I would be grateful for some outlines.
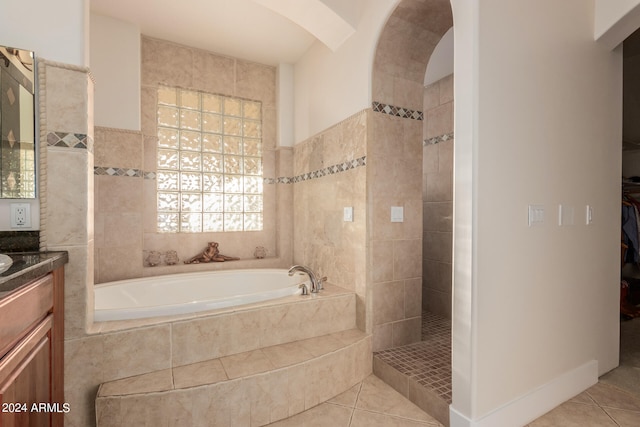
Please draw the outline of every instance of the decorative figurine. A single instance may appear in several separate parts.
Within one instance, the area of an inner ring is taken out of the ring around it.
[[[178,263],[179,259],[176,251],[174,250],[170,250],[165,253],[165,264],[170,265],[174,265]]]
[[[233,260],[238,260],[239,258],[235,257],[231,257],[220,254],[217,242],[209,242],[207,248],[200,254],[195,256],[188,260],[184,261],[185,264],[192,264],[212,262],[221,262]]]
[[[255,258],[260,259],[265,258],[267,254],[267,250],[262,246],[257,246],[255,249],[254,254]]]
[[[157,251],[149,251],[147,258],[147,262],[149,266],[154,267],[152,266],[157,266],[161,261],[161,253]]]

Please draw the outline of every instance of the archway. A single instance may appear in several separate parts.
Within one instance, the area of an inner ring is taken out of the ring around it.
[[[393,271],[373,270],[370,277],[372,315],[367,318],[374,335],[375,373],[389,382],[399,372],[403,379],[397,389],[429,412],[443,423],[448,423],[448,406],[451,402],[450,321],[451,310],[452,178],[453,85],[451,75],[429,87],[425,97],[424,77],[428,62],[437,44],[454,23],[449,0],[402,0],[391,15],[381,33],[375,53],[372,77],[372,96],[373,100],[372,133],[367,152],[370,222],[369,238],[374,267],[376,257],[393,257]],[[424,278],[429,282],[438,277],[449,290],[441,292],[443,306],[435,323],[426,322],[431,334],[424,338],[437,337],[443,345],[420,346],[423,317]],[[417,364],[425,366],[429,360],[438,357],[438,367],[430,371],[435,375],[419,383],[410,365],[400,369],[390,361],[395,355],[391,349],[413,354]],[[389,221],[389,208],[403,207],[402,222]],[[440,220],[423,221],[424,202],[427,195],[428,211],[439,216]],[[440,350],[437,355],[426,350],[435,347]],[[434,156],[448,157],[440,163]],[[437,400],[424,399],[428,395],[435,395]],[[406,384],[415,384],[410,394]],[[445,229],[433,228],[437,222]],[[432,121],[425,122],[425,115]]]

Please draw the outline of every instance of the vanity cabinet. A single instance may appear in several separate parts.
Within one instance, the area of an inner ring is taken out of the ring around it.
[[[64,401],[63,380],[64,341],[63,304],[63,267],[59,267],[51,272],[27,283],[4,296],[0,301],[0,384],[0,427],[19,426],[49,427],[63,425],[64,412],[70,409]]]

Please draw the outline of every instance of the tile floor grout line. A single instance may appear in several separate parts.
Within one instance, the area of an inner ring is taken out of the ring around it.
[[[360,382],[358,390],[356,394],[356,398],[350,415],[348,427],[351,427],[353,420],[353,419],[357,405],[360,395],[363,385],[364,380]]]

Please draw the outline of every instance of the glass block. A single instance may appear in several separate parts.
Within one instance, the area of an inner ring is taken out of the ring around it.
[[[181,212],[202,212],[202,193],[181,193]]]
[[[258,157],[244,157],[244,174],[249,175],[262,175],[262,158]]]
[[[243,193],[243,177],[239,175],[224,175],[224,193]]]
[[[244,138],[243,144],[244,146],[244,156],[255,156],[259,157],[262,156],[262,145],[260,139],[256,139]]]
[[[160,87],[157,92],[158,96],[158,104],[161,104],[175,106],[177,105],[176,100],[176,89],[167,87]]]
[[[244,179],[244,192],[252,194],[263,194],[263,180],[261,177],[245,176]]]
[[[158,106],[158,125],[163,126],[177,128],[179,125],[179,113],[178,109],[174,107],[162,106]]]
[[[184,171],[201,171],[201,162],[202,164],[201,154],[198,152],[180,151],[180,169]]]
[[[202,111],[217,113],[222,114],[222,104],[220,96],[215,95],[211,94],[202,94]]]
[[[180,175],[180,191],[201,191],[202,186],[201,185],[201,177],[202,177],[200,173],[192,173],[182,172]]]
[[[202,131],[206,132],[217,133],[222,133],[222,116],[217,114],[206,113],[202,113]]]
[[[244,195],[244,212],[263,212],[263,195]]]
[[[203,212],[223,212],[224,208],[223,201],[223,193],[204,193],[203,196]]]
[[[200,97],[198,92],[185,90],[180,90],[180,99],[179,106],[183,108],[194,109],[200,109]]]
[[[224,138],[224,154],[232,154],[241,155],[242,153],[243,143],[242,138],[226,136]]]
[[[182,109],[180,111],[180,127],[184,129],[201,130],[201,114],[199,111],[195,111]]]
[[[178,130],[174,129],[162,128],[158,128],[158,147],[163,148],[171,148],[178,149]]]
[[[211,152],[222,153],[222,136],[218,135],[202,133],[202,152]]]
[[[244,215],[244,231],[259,231],[263,229],[263,215],[260,213],[248,213]]]
[[[158,149],[157,160],[157,164],[158,168],[163,169],[170,169],[177,170],[179,165],[178,160],[178,151],[174,150]]]
[[[224,112],[225,116],[232,116],[241,117],[241,100],[233,98],[225,97],[224,100]]]
[[[180,231],[185,232],[202,232],[202,214],[198,213],[182,213],[180,216]]]
[[[159,212],[175,212],[179,211],[179,202],[178,193],[168,193],[158,192],[157,199],[157,208]]]
[[[257,102],[247,101],[243,101],[243,114],[245,118],[260,120],[261,118],[261,103]]]
[[[157,221],[158,231],[163,232],[179,232],[178,221],[178,213],[159,213],[157,217]]]
[[[243,174],[243,162],[241,156],[234,156],[224,155],[224,174]]]
[[[241,136],[242,134],[242,120],[240,119],[225,116],[223,123],[224,134],[228,135]]]
[[[203,232],[220,232],[224,231],[223,222],[223,214],[219,213],[204,213],[203,216]]]
[[[243,134],[245,137],[260,138],[261,136],[261,123],[256,121],[245,120],[243,126]]]
[[[201,135],[199,132],[185,131],[180,131],[180,150],[198,151],[202,150],[201,149]]]
[[[202,174],[203,182],[203,192],[223,192],[223,174],[213,174],[205,173]]]
[[[239,213],[235,214],[229,213],[224,213],[224,231],[243,231],[243,214]]]
[[[243,212],[243,198],[241,194],[224,194],[224,212]]]
[[[202,153],[202,170],[205,172],[214,172],[223,173],[222,157],[224,157],[220,154],[208,153]]]
[[[157,188],[160,191],[178,191],[179,176],[178,172],[158,171],[156,176]]]

